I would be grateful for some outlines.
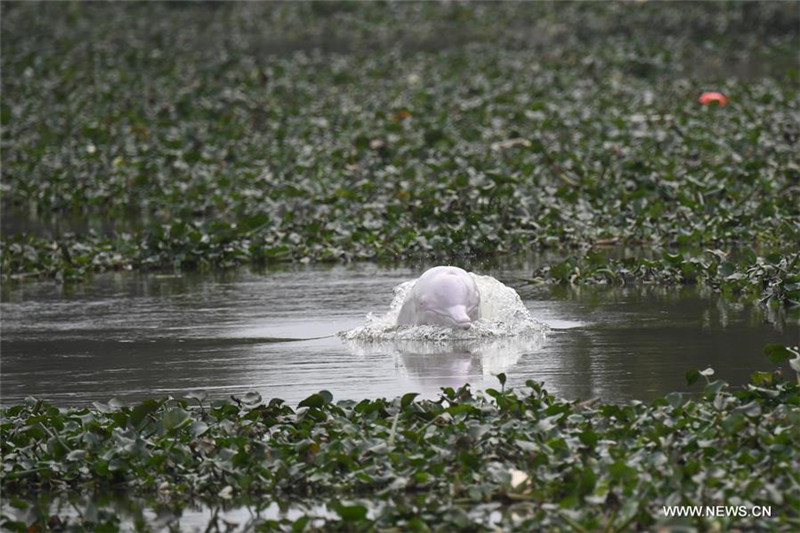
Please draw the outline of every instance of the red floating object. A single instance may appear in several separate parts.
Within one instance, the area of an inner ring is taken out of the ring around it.
[[[719,92],[705,92],[701,94],[698,100],[701,104],[705,105],[709,104],[713,102],[717,103],[721,106],[727,105],[728,101],[727,97],[723,94]]]

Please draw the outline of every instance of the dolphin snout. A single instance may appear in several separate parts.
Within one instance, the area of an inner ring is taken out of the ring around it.
[[[463,329],[470,329],[472,322],[471,318],[467,314],[465,306],[454,306],[449,309],[449,314],[452,319],[457,327]]]

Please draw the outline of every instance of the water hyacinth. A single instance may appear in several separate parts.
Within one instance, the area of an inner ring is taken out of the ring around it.
[[[3,17],[3,187],[4,226],[0,251],[0,268],[7,281],[43,277],[77,281],[103,270],[205,270],[286,263],[485,257],[553,248],[571,252],[599,245],[643,245],[678,255],[699,249],[772,249],[784,259],[798,252],[800,221],[797,159],[796,11],[791,3],[681,6],[661,3],[592,5],[535,3],[354,5],[232,3],[207,8],[152,5],[53,4],[42,10],[23,4],[10,5]],[[693,103],[696,86],[736,97],[720,114]]]
[[[790,530],[800,521],[797,487],[800,464],[800,384],[771,373],[757,373],[748,388],[732,390],[707,370],[688,377],[707,381],[700,396],[670,394],[648,405],[638,402],[622,405],[557,400],[533,380],[521,389],[488,389],[485,394],[473,394],[468,387],[444,389],[437,400],[415,400],[416,393],[389,400],[337,401],[326,390],[308,397],[294,408],[277,399],[265,403],[257,393],[210,402],[201,395],[151,400],[130,407],[115,400],[88,408],[56,408],[36,398],[2,410],[2,486],[5,497],[20,503],[3,508],[3,527],[15,531],[37,526],[25,496],[39,491],[71,490],[89,494],[123,487],[131,497],[159,494],[163,505],[178,506],[192,500],[313,501],[330,511],[323,517],[310,511],[300,519],[261,522],[260,528],[290,530],[312,519],[324,529],[440,528],[651,529],[664,524]],[[663,515],[664,505],[738,505],[771,507],[772,517],[695,518],[677,522]],[[95,517],[51,517],[92,529],[102,523]],[[776,346],[767,350],[777,361],[788,349]]]
[[[727,296],[737,298],[754,298],[767,305],[784,305],[796,315],[800,309],[800,254],[792,253],[785,255],[771,254],[766,257],[756,255],[752,250],[741,250],[736,257],[720,250],[708,249],[701,253],[671,253],[665,250],[661,254],[653,253],[646,257],[613,258],[599,250],[590,251],[582,257],[571,256],[561,262],[537,269],[529,281],[533,283],[552,282],[568,285],[580,285],[584,284],[617,286],[635,283],[656,283],[666,285],[695,284],[706,286]]]

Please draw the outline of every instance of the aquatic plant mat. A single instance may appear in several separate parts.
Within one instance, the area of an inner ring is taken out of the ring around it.
[[[0,264],[5,279],[40,277],[75,280],[105,269],[209,269],[290,262],[373,260],[465,261],[548,248],[562,249],[568,257],[534,276],[545,281],[582,283],[667,280],[725,286],[757,296],[774,284],[782,285],[763,296],[800,303],[800,191],[797,45],[800,38],[800,10],[796,2],[678,3],[322,3],[125,3],[5,3],[2,21],[2,164],[4,220]],[[587,246],[643,245],[656,251],[652,260],[606,265],[584,258]],[[752,251],[736,260],[704,255],[706,247],[724,254],[737,247]],[[701,92],[723,91],[727,105],[699,103]]]
[[[194,500],[260,503],[262,509],[274,503],[294,510],[294,517],[252,518],[251,526],[260,530],[478,530],[507,529],[557,531],[615,531],[684,524],[711,530],[734,528],[797,531],[800,523],[800,388],[795,381],[782,381],[777,374],[757,373],[748,387],[733,391],[723,381],[709,381],[710,372],[689,374],[691,381],[702,375],[708,381],[701,395],[690,398],[675,392],[648,405],[638,402],[622,405],[557,400],[534,381],[517,390],[488,389],[485,394],[472,394],[468,387],[443,390],[440,399],[416,401],[413,393],[392,400],[334,401],[326,391],[312,395],[293,408],[278,399],[265,402],[255,393],[225,401],[206,401],[203,396],[149,400],[131,407],[114,400],[88,408],[58,409],[36,398],[2,410],[2,451],[3,527],[13,531],[41,530],[45,524],[111,530],[120,525],[118,515],[95,505],[61,517],[30,505],[35,494],[68,491],[95,494],[123,491],[128,497],[151,498],[164,508],[179,508]],[[666,516],[676,506],[702,506],[703,514],[689,519]],[[791,354],[786,348],[772,347],[778,357]]]

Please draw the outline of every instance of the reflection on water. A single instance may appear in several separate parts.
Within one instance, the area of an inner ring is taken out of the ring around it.
[[[494,376],[500,373],[511,372],[523,355],[530,354],[544,346],[547,335],[543,333],[533,336],[507,337],[489,340],[480,339],[439,342],[430,342],[405,340],[374,342],[370,343],[351,341],[344,341],[349,350],[353,353],[364,356],[380,356],[387,353],[393,357],[398,376],[405,377],[419,389],[426,391],[437,391],[442,387],[459,387],[466,383],[476,384],[483,381],[491,385],[497,385]]]
[[[519,385],[530,379],[544,382],[549,391],[567,398],[600,397],[608,401],[648,400],[671,391],[686,389],[683,375],[687,368],[712,366],[720,379],[743,384],[753,371],[773,368],[761,352],[766,343],[799,344],[800,325],[777,312],[735,303],[691,289],[567,289],[529,286],[521,281],[531,272],[531,264],[488,270],[472,265],[471,270],[493,275],[519,292],[532,315],[553,327],[546,337],[461,344],[448,347],[386,343],[353,349],[334,334],[363,325],[366,313],[386,313],[395,285],[420,275],[421,269],[387,269],[369,265],[291,270],[258,274],[239,272],[216,276],[166,276],[119,273],[97,276],[94,282],[67,290],[51,282],[5,285],[2,294],[1,397],[5,405],[34,394],[61,405],[79,405],[118,397],[132,402],[152,395],[179,395],[202,389],[219,398],[255,389],[266,398],[282,397],[292,404],[321,389],[329,389],[336,398],[392,397],[412,390],[432,398],[442,386],[459,386],[467,381],[475,388],[498,386],[494,373],[507,372],[509,385]]]

